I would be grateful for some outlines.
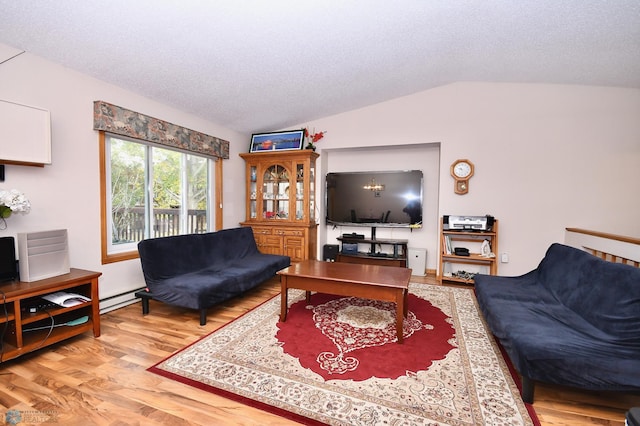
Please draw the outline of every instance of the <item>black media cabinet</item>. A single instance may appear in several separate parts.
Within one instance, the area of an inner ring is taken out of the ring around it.
[[[348,263],[371,264],[385,266],[391,266],[408,267],[408,248],[407,250],[408,240],[400,239],[381,239],[375,238],[375,232],[372,238],[362,238],[343,236],[337,238],[342,244],[341,249],[337,256],[336,261]],[[345,253],[343,250],[345,243],[352,244],[369,245],[369,252],[364,252],[359,251],[352,253]],[[393,246],[393,253],[385,253],[378,250],[379,245]]]

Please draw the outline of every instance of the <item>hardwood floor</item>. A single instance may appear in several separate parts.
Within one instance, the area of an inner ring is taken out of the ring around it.
[[[86,334],[13,360],[0,364],[0,415],[3,421],[8,410],[18,410],[23,418],[21,424],[43,424],[47,421],[68,425],[291,425],[297,423],[147,372],[147,368],[279,293],[279,281],[273,279],[243,296],[210,310],[206,326],[200,326],[198,312],[178,308],[151,301],[149,315],[142,317],[140,304],[131,305],[101,316],[102,334],[98,339]],[[640,406],[640,395],[632,394],[586,392],[537,384],[534,407],[544,426],[624,425],[624,412],[631,406]],[[412,282],[436,283],[432,277],[413,277]]]

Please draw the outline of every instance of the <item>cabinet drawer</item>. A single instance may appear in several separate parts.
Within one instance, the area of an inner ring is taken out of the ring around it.
[[[275,235],[286,236],[296,236],[303,237],[305,233],[304,234],[304,230],[298,229],[288,229],[284,228],[286,229],[275,229],[274,232]]]
[[[263,236],[261,240],[260,246],[269,246],[280,247],[282,242],[282,239],[278,236],[274,236],[271,235],[267,236]]]
[[[253,226],[251,227],[254,234],[255,235],[272,235],[272,228],[264,227],[255,227]]]

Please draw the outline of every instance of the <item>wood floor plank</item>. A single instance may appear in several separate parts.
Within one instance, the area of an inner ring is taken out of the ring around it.
[[[48,413],[60,425],[203,425],[293,425],[297,423],[145,371],[151,366],[215,330],[279,293],[279,283],[275,277],[256,289],[209,310],[206,325],[200,326],[198,312],[150,301],[150,315],[142,316],[140,304],[132,305],[101,315],[101,337],[93,338],[89,333],[0,364],[0,416],[10,409]],[[640,406],[640,394],[588,392],[542,384],[537,384],[534,407],[543,426],[624,425],[624,415],[630,406]],[[413,277],[412,282],[436,284],[434,277]]]

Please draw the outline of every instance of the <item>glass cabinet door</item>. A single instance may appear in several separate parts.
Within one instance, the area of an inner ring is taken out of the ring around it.
[[[249,195],[249,199],[250,219],[257,219],[257,168],[254,164],[250,168]]]
[[[310,179],[309,198],[309,221],[314,223],[315,219],[315,166],[315,162],[311,162],[310,166],[309,181]]]
[[[248,221],[266,222],[277,221],[294,225],[308,225],[316,221],[315,172],[315,157],[308,155],[294,153],[285,153],[277,156],[268,154],[256,155],[249,155],[246,159],[246,174],[247,184],[246,213]]]
[[[289,194],[290,190],[289,173],[285,167],[276,163],[266,168],[263,177],[262,200],[262,218],[275,220],[280,219],[289,219]]]
[[[295,197],[295,203],[296,215],[295,219],[301,222],[304,218],[304,164],[296,164],[297,173],[296,171]]]
[[[309,163],[301,162],[295,165],[296,169],[295,184],[295,209],[296,213],[295,220],[298,221],[313,222],[315,219],[315,198],[314,163],[312,162],[309,168]],[[307,174],[310,176],[305,176]]]

